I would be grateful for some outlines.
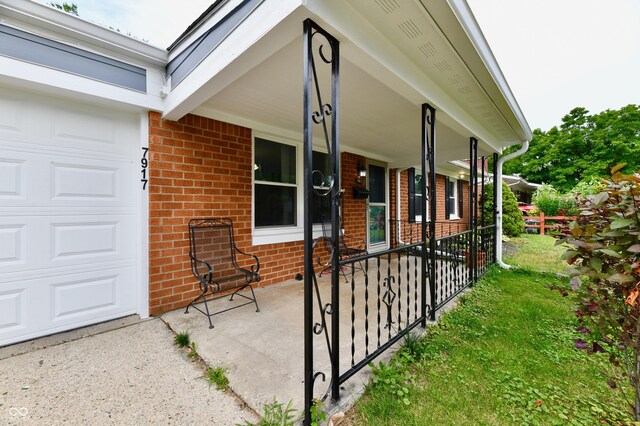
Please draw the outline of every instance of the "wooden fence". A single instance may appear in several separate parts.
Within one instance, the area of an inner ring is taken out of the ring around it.
[[[541,211],[539,216],[524,216],[525,224],[525,228],[530,229],[537,229],[540,235],[544,235],[546,230],[560,229],[566,227],[568,222],[575,220],[577,218],[574,216],[546,216]],[[551,221],[553,223],[547,223],[547,221]]]

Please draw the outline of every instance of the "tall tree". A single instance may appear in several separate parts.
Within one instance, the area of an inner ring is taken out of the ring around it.
[[[617,110],[608,110],[591,116],[585,108],[575,108],[563,117],[561,126],[551,128],[548,132],[536,129],[528,152],[521,156],[506,163],[504,168],[505,174],[517,174],[532,182],[542,182],[550,184],[563,193],[568,191],[581,181],[599,177],[606,177],[610,168],[625,161],[627,165],[623,172],[634,172],[640,168],[640,106],[631,104]],[[518,147],[513,147],[505,152],[512,152]]]
[[[50,2],[49,5],[58,9],[76,16],[79,16],[78,12],[78,8],[77,4],[73,3],[70,4],[66,2],[61,3],[57,2]]]

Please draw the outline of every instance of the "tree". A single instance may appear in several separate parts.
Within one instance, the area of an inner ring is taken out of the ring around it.
[[[569,192],[580,181],[607,177],[610,168],[625,161],[629,164],[621,171],[630,173],[640,168],[640,105],[630,104],[618,110],[608,110],[591,116],[585,108],[575,108],[563,117],[561,126],[552,128],[546,132],[539,129],[534,130],[529,150],[523,155],[504,164],[504,173],[520,175],[530,181],[550,184],[561,193]],[[515,151],[518,147],[506,149],[505,154]]]
[[[635,392],[635,400],[632,404],[636,420],[640,420],[640,302],[640,190],[640,174],[622,174],[624,163],[613,168],[611,178],[602,181],[601,192],[581,199],[578,206],[579,216],[559,238],[557,244],[565,243],[570,247],[563,256],[572,267],[570,286],[576,293],[578,302],[576,313],[581,326],[577,329],[586,337],[574,340],[576,348],[586,350],[590,353],[603,352],[608,347],[609,359],[613,364],[626,367],[626,374]],[[608,384],[613,388],[618,386],[611,379]],[[561,289],[565,295],[567,290]]]
[[[512,192],[507,185],[503,181],[502,185],[503,227],[503,233],[508,236],[518,236],[524,232],[525,226],[522,213],[518,208],[517,200]],[[494,183],[490,183],[484,186],[484,191],[482,195],[482,215],[484,223],[491,223],[494,205],[493,190]]]
[[[70,4],[66,2],[61,3],[55,2],[50,2],[49,5],[56,8],[57,9],[76,16],[79,16],[78,12],[78,8],[77,4],[73,3]]]

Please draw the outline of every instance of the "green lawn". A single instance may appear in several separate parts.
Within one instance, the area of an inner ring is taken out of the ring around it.
[[[546,272],[565,273],[567,268],[566,264],[558,259],[566,250],[563,246],[555,246],[555,241],[554,237],[531,234],[525,234],[516,238],[510,238],[509,242],[504,242],[505,245],[513,245],[516,250],[515,254],[505,259],[505,263],[512,265],[529,268],[541,272]]]
[[[431,327],[425,337],[411,342],[395,355],[394,360],[374,375],[374,380],[348,417],[353,425],[447,425],[564,424],[587,425],[603,423],[624,424],[632,420],[620,392],[609,388],[602,373],[612,374],[612,368],[603,354],[589,355],[573,348],[573,339],[578,337],[572,301],[549,289],[549,285],[561,279],[552,274],[539,273],[531,269],[503,270],[493,267],[469,294],[463,298],[459,307],[443,316],[436,326]],[[564,269],[558,260],[551,237],[523,236],[519,253],[509,260],[513,263],[531,268],[560,272]]]

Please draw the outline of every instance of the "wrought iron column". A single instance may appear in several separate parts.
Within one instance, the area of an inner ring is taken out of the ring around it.
[[[498,153],[493,153],[493,183],[494,181],[493,190],[493,203],[492,216],[494,228],[493,251],[493,263],[497,262],[497,245],[498,239],[502,236],[497,234],[497,185],[502,184],[501,182],[497,182],[497,173]]]
[[[480,204],[481,210],[480,208],[481,220],[481,225],[483,228],[486,224],[486,219],[484,213],[484,205],[485,199],[484,195],[485,179],[485,169],[486,157],[482,155],[481,160],[481,183],[480,200]]]
[[[339,168],[339,101],[339,44],[337,40],[308,18],[303,25],[304,92],[303,96],[304,110],[304,284],[304,363],[305,403],[304,411],[305,424],[310,424],[314,385],[315,380],[319,377],[325,379],[324,372],[314,372],[313,351],[313,334],[324,334],[327,343],[332,369],[331,390],[333,399],[339,398],[339,350],[339,319],[338,292],[339,274],[337,245],[339,228],[339,201],[340,197],[338,172]],[[322,304],[313,266],[313,207],[314,191],[317,195],[331,197],[332,231],[332,259],[334,267],[332,273],[331,303]],[[323,176],[321,172],[313,169],[313,131],[316,124],[322,131],[330,161],[330,176]],[[316,65],[331,66],[331,98],[329,103],[323,101]],[[314,289],[321,318],[319,322],[314,322]],[[316,190],[313,185],[313,179],[316,174],[323,183],[323,190]],[[330,341],[327,328],[326,315],[332,315],[332,332]]]
[[[437,212],[436,199],[436,179],[435,166],[436,144],[436,110],[431,105],[424,103],[422,107],[422,151],[421,164],[423,177],[428,176],[428,188],[426,179],[422,178],[421,187],[422,193],[426,195],[422,200],[423,219],[421,228],[423,245],[421,259],[422,275],[421,279],[422,297],[422,326],[426,326],[427,314],[431,315],[429,320],[435,321],[436,293],[436,240],[435,236]],[[429,278],[430,301],[429,302],[430,308],[428,313],[427,311],[426,288],[427,273]],[[429,224],[428,236],[426,226],[427,198],[429,202]],[[427,248],[427,237],[428,239],[428,251]],[[429,257],[427,262],[427,253]]]
[[[470,264],[471,268],[470,272],[471,286],[477,281],[477,271],[478,267],[477,262],[478,240],[477,219],[477,189],[478,149],[478,140],[474,137],[470,137],[470,162],[469,195],[469,209],[471,236],[471,248],[470,250],[471,260]]]

